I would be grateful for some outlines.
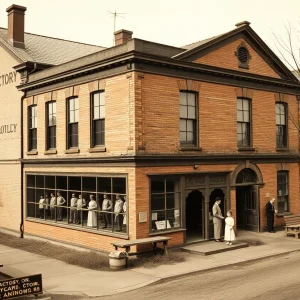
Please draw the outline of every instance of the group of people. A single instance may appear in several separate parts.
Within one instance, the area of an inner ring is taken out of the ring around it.
[[[104,224],[103,228],[107,228],[110,223],[111,225],[111,220],[116,223],[117,229],[114,231],[122,231],[122,226],[127,224],[126,213],[127,207],[126,196],[116,195],[116,200],[113,208],[113,203],[108,197],[106,192],[103,197],[102,205],[101,205],[103,216],[103,220]],[[94,195],[90,195],[90,200],[87,205],[86,201],[81,195],[77,198],[74,192],[70,201],[70,209],[69,222],[76,224],[81,224],[82,218],[81,211],[86,210],[88,211],[87,222],[87,227],[97,227],[97,215],[98,205]],[[60,192],[57,192],[57,197],[53,192],[50,196],[50,200],[47,194],[44,196],[46,197],[40,196],[39,203],[40,218],[43,219],[49,214],[51,219],[57,219],[57,221],[62,221],[63,217],[63,212],[67,202]]]
[[[227,216],[226,218],[223,217],[221,208],[220,207],[221,201],[221,197],[216,197],[215,205],[214,203],[212,210],[214,229],[214,238],[216,242],[221,242],[221,235],[222,231],[223,221],[225,219],[225,226],[224,239],[227,245],[232,245],[232,243],[236,238],[234,228],[234,223],[235,225],[234,219],[230,210],[227,212]],[[274,205],[275,199],[274,196],[266,205],[267,229],[269,233],[275,233],[274,226],[274,216],[277,212]]]

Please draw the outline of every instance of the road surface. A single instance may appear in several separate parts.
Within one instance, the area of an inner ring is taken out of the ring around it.
[[[93,299],[117,300],[130,300],[134,299],[147,300],[160,299],[209,300],[244,300],[248,299],[263,300],[269,299],[276,300],[281,300],[300,299],[300,253],[293,253],[288,255],[276,258],[268,259],[258,262],[241,266],[229,267],[219,270],[195,275],[191,275],[161,283],[156,284],[128,292],[111,296],[107,296]],[[88,298],[61,296],[52,295],[52,300],[64,300],[71,299],[82,300]]]

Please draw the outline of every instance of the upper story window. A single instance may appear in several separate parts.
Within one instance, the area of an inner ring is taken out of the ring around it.
[[[278,212],[288,212],[289,210],[289,188],[288,179],[289,175],[288,171],[278,171],[277,174],[277,194],[278,208]]]
[[[68,148],[77,148],[78,146],[78,131],[79,111],[79,104],[77,96],[76,98],[72,98],[68,99],[68,144]]]
[[[193,92],[180,92],[180,144],[187,146],[191,145],[192,146],[196,146],[197,142],[197,106],[196,104],[197,94]]]
[[[91,95],[92,116],[92,127],[91,125],[92,131],[91,135],[92,139],[92,147],[101,146],[105,145],[105,93],[103,90],[102,92],[98,92],[94,93]]]
[[[287,105],[284,103],[276,103],[276,108],[275,106],[276,112],[276,147],[280,148],[281,147],[287,147]]]
[[[28,137],[28,149],[29,151],[36,150],[37,148],[37,106],[35,105],[33,105],[28,107],[28,128],[29,132]]]
[[[56,103],[55,101],[51,101],[46,104],[47,106],[47,110],[46,108],[47,114],[47,149],[56,149]]]
[[[251,103],[249,99],[243,98],[238,98],[237,101],[237,146],[240,147],[250,147],[251,145]]]

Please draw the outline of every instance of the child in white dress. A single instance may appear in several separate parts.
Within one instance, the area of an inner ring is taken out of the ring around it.
[[[227,245],[232,245],[232,243],[235,239],[234,224],[234,219],[233,219],[231,211],[228,211],[227,214],[227,218],[225,220],[225,231],[224,240],[225,240]]]

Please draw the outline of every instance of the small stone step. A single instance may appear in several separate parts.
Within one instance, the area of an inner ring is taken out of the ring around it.
[[[210,241],[206,242],[202,242],[197,244],[195,244],[181,248],[181,250],[187,252],[195,254],[204,255],[210,255],[224,252],[231,251],[242,248],[248,247],[249,245],[248,243],[240,242],[236,242],[231,245],[226,245],[226,242],[221,242]]]

